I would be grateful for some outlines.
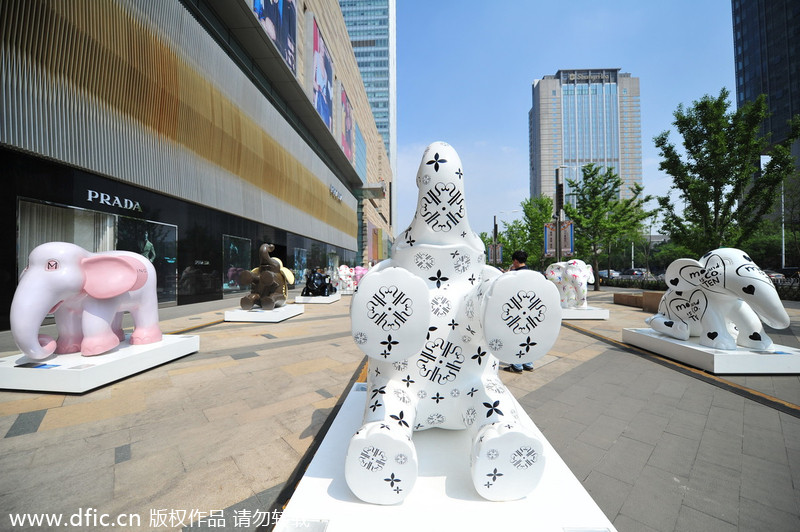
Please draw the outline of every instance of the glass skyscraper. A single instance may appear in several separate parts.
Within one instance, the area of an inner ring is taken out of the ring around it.
[[[339,0],[341,9],[378,130],[384,140],[393,176],[397,176],[397,139],[396,42],[396,0]],[[396,214],[396,194],[392,191],[392,212]]]
[[[778,143],[785,139],[789,132],[788,121],[794,115],[800,113],[800,2],[793,0],[732,0],[737,106],[741,106],[746,102],[755,100],[761,93],[766,94],[770,113],[764,125],[764,133],[771,133],[771,142]],[[796,160],[800,160],[800,142],[793,145],[793,154]]]
[[[629,189],[633,184],[642,182],[640,100],[639,79],[617,69],[585,69],[579,70],[563,70],[535,81],[532,87],[532,107],[529,113],[530,187],[531,197],[542,195],[553,197],[555,190],[555,175],[558,168],[567,195],[569,191],[567,179],[580,181],[582,167],[590,163],[604,168],[611,168],[622,178],[621,198],[630,197]]]

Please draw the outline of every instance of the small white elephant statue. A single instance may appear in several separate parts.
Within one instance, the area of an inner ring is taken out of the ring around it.
[[[545,465],[541,442],[522,421],[514,400],[498,377],[498,360],[510,363],[532,362],[547,353],[557,339],[561,321],[558,290],[538,272],[527,270],[503,273],[485,264],[485,246],[469,225],[465,211],[461,162],[454,148],[439,141],[426,148],[417,174],[418,196],[417,212],[410,226],[395,241],[391,259],[380,262],[361,279],[351,305],[353,341],[369,356],[368,396],[362,428],[351,438],[345,462],[345,478],[352,492],[363,501],[379,504],[399,504],[414,486],[417,476],[417,457],[412,432],[435,428],[468,430],[472,441],[471,478],[477,493],[489,500],[512,500],[524,497],[536,487]]]
[[[355,279],[355,269],[346,265],[339,265],[339,283],[338,290],[343,294],[350,294],[354,293],[356,284]]]
[[[581,260],[574,259],[569,261],[553,263],[545,270],[545,277],[556,284],[559,290],[561,297],[561,304],[562,308],[574,308],[583,309],[588,307],[588,284],[596,282],[595,280],[592,267]]]
[[[769,350],[773,343],[763,328],[762,321],[771,327],[782,330],[790,325],[790,319],[771,280],[752,260],[744,251],[732,248],[721,248],[706,253],[700,261],[684,258],[673,261],[667,269],[665,278],[668,288],[661,300],[657,314],[645,320],[654,330],[683,341],[697,335],[700,345],[725,350],[735,350],[739,346],[752,349]]]
[[[36,247],[29,256],[28,265],[21,275],[10,309],[10,322],[12,335],[18,346],[27,357],[34,360],[46,359],[52,355],[80,352],[84,356],[98,355],[113,349],[125,339],[121,324],[124,312],[130,311],[135,327],[130,339],[130,344],[147,344],[161,341],[162,335],[159,325],[155,270],[151,262],[141,255],[125,251],[91,253],[72,243],[52,242]],[[54,315],[58,333],[58,340],[38,334],[42,321],[50,312]]]

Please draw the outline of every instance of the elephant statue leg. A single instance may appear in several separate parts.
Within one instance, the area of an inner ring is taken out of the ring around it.
[[[58,337],[56,343],[55,354],[61,354],[80,352],[83,335],[81,322],[82,318],[82,312],[80,308],[64,303],[56,311],[54,315],[58,331]]]
[[[124,312],[117,312],[114,317],[112,321],[111,326],[112,332],[116,335],[120,342],[125,341],[125,335],[124,331],[122,327],[122,323],[124,315]],[[133,323],[139,323],[135,318]]]
[[[252,293],[242,297],[240,301],[240,305],[243,310],[249,311],[259,302],[259,298],[257,294]]]
[[[654,330],[661,333],[683,341],[689,340],[690,336],[690,327],[686,322],[680,319],[669,319],[668,317],[661,314],[657,314],[646,319],[645,322]]]
[[[716,349],[733,350],[737,349],[737,344],[736,339],[729,333],[726,317],[730,312],[730,305],[719,304],[712,306],[710,305],[701,321],[703,333],[700,335],[699,344]]]
[[[484,498],[494,501],[507,501],[520,499],[530,493],[538,483],[544,470],[545,463],[542,443],[531,431],[520,423],[509,392],[497,382],[486,382],[482,392],[475,393],[473,407],[468,409],[468,414],[465,418],[472,441],[471,477],[476,491]],[[470,423],[472,418],[483,419],[483,422]],[[486,389],[493,389],[493,393],[486,393]]]
[[[761,320],[751,307],[744,302],[740,300],[735,305],[729,317],[738,330],[738,334],[736,342],[740,346],[752,349],[765,350],[770,349],[773,345],[773,340],[765,333]]]
[[[387,385],[379,386],[375,384],[371,388],[371,396],[366,407],[364,424],[351,439],[345,460],[345,477],[348,485],[354,494],[363,501],[378,504],[393,504],[401,502],[412,489],[418,475],[418,461],[415,446],[411,438],[416,416],[416,399],[404,393],[398,393]]]
[[[120,345],[120,339],[111,327],[116,314],[116,306],[98,300],[98,301],[85,301],[82,320],[84,336],[81,345],[81,352],[83,356],[92,356],[104,353]]]
[[[534,489],[540,480],[544,470],[545,461],[542,442],[528,430],[524,429],[518,421],[500,421],[481,426],[473,441],[471,476],[476,491],[487,500],[498,501],[516,500],[526,496]]]

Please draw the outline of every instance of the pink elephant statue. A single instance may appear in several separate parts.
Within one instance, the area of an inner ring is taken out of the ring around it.
[[[356,286],[357,286],[363,276],[368,272],[368,268],[366,268],[362,266],[356,266],[354,269],[354,279]]]
[[[125,251],[115,251],[92,253],[74,244],[62,242],[53,242],[37,246],[30,254],[27,267],[22,273],[11,305],[10,316],[11,333],[18,346],[27,357],[34,360],[46,359],[52,355],[80,352],[84,356],[98,355],[114,349],[125,337],[122,327],[122,320],[125,310],[131,313],[135,327],[130,339],[130,344],[147,344],[161,341],[162,335],[159,325],[155,270],[151,263],[141,255]],[[54,315],[58,333],[58,340],[38,334],[41,323],[49,312]]]

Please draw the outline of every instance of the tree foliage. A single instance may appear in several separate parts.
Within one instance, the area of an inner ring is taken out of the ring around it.
[[[672,190],[678,192],[678,209],[669,195],[657,198],[663,214],[663,230],[676,244],[684,246],[698,256],[711,249],[723,246],[740,247],[742,242],[757,229],[764,215],[773,207],[778,188],[783,180],[793,172],[794,167],[790,152],[791,143],[800,135],[800,118],[793,119],[789,139],[769,149],[769,139],[761,134],[759,128],[768,114],[766,99],[763,95],[733,112],[729,111],[728,91],[723,88],[718,97],[705,96],[686,108],[681,104],[674,113],[674,125],[682,138],[683,154],[669,141],[669,132],[665,131],[653,138],[662,158],[659,168],[673,178]],[[765,169],[754,183],[753,178],[759,168],[761,153],[772,156]]]
[[[646,211],[644,205],[653,198],[649,196],[642,196],[643,188],[637,183],[630,187],[630,197],[621,200],[622,179],[610,168],[606,168],[605,172],[601,174],[601,167],[592,164],[582,167],[582,181],[567,180],[574,198],[574,206],[567,201],[563,207],[569,219],[573,222],[576,241],[580,240],[591,256],[591,261],[595,272],[599,271],[599,253],[603,247],[625,235],[635,235],[641,233],[642,221],[653,215],[655,211]],[[599,290],[599,282],[594,289]]]

